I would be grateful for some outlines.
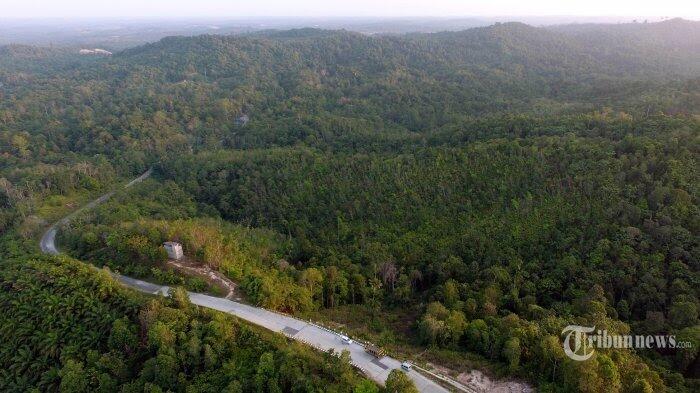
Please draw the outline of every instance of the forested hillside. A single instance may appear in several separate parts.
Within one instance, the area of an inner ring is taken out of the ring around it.
[[[513,22],[457,32],[380,36],[312,29],[261,32],[237,36],[172,37],[100,58],[78,58],[68,50],[16,46],[0,48],[0,253],[4,288],[2,336],[29,323],[49,326],[39,333],[29,330],[1,347],[4,381],[17,390],[30,385],[49,391],[71,382],[89,389],[105,386],[188,390],[277,391],[377,390],[332,358],[310,352],[297,356],[285,344],[236,322],[228,333],[212,328],[220,319],[177,300],[148,301],[127,292],[74,260],[37,257],[36,238],[50,221],[152,165],[155,177],[62,228],[58,239],[74,258],[133,275],[202,290],[205,285],[163,269],[162,241],[178,239],[187,255],[238,282],[249,302],[306,317],[322,317],[418,362],[478,365],[497,375],[523,378],[542,391],[637,392],[660,391],[688,392],[700,390],[700,292],[700,23],[673,19],[655,24],[579,25],[538,28]],[[614,333],[673,334],[694,347],[672,351],[609,349],[582,363],[565,357],[559,337],[564,326],[572,324],[605,328]],[[81,271],[77,286],[98,281],[110,289],[89,303],[101,310],[99,327],[80,316],[84,308],[61,282],[75,270]],[[90,340],[53,337],[71,326],[82,326]],[[50,314],[20,304],[42,301],[45,291],[53,291]],[[103,356],[116,356],[127,371],[106,370]],[[125,328],[139,344],[113,347]],[[21,359],[11,353],[22,346]]]

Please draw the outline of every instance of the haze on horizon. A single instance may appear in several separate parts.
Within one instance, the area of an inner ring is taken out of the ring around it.
[[[301,0],[295,1],[273,0],[242,1],[208,0],[123,0],[116,2],[105,3],[88,0],[0,0],[1,18],[15,18],[28,19],[51,18],[238,18],[261,17],[441,17],[536,16],[575,16],[580,17],[603,16],[656,17],[679,17],[687,19],[700,19],[700,8],[696,1],[688,0],[648,1],[622,0],[618,1],[600,0],[576,0],[572,1],[550,0],[534,0],[526,2],[515,0],[474,0],[470,1],[448,0],[356,0],[352,2],[336,2],[320,0]]]

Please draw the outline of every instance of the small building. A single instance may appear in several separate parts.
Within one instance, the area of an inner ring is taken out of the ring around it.
[[[235,124],[240,127],[244,127],[248,124],[249,120],[250,120],[248,115],[244,114],[236,119]]]
[[[184,254],[183,253],[182,247],[180,243],[174,242],[165,242],[163,245],[170,259],[178,260],[182,258]]]
[[[79,50],[79,54],[84,55],[96,55],[111,56],[112,52],[102,49],[97,48],[95,49],[81,49]]]

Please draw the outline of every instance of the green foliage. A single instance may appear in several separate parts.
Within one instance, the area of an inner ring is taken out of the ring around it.
[[[88,377],[83,368],[83,364],[79,362],[75,362],[74,360],[68,360],[59,373],[61,379],[60,390],[66,392],[74,392],[79,393],[88,392]]]
[[[418,391],[411,380],[409,379],[403,371],[397,369],[393,369],[390,373],[387,379],[386,384],[386,392],[391,393],[417,393]]]
[[[292,350],[281,339],[246,326],[223,314],[201,310],[191,305],[183,288],[175,289],[171,300],[162,298],[147,300],[121,286],[106,273],[96,271],[75,260],[43,257],[26,261],[3,261],[0,273],[0,333],[11,342],[0,347],[0,384],[4,391],[27,391],[33,386],[45,391],[95,392],[132,391],[254,391],[262,385],[264,391],[293,391],[292,386],[301,386],[310,391],[350,392],[359,384],[366,387],[368,382],[351,373],[336,373],[342,361],[331,354],[319,354],[296,344]]]
[[[431,345],[456,346],[462,336],[467,328],[468,323],[464,315],[461,311],[449,310],[443,306],[439,302],[435,302],[428,305],[427,310],[422,320],[419,325],[419,329],[424,342]]]
[[[373,383],[367,380],[361,382],[353,389],[353,393],[379,393],[379,390],[377,386]]]
[[[517,371],[520,361],[521,351],[520,342],[518,338],[512,338],[505,342],[503,350],[503,355],[506,361],[511,372]]]

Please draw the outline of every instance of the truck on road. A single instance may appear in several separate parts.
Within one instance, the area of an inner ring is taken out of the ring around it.
[[[383,357],[385,353],[384,350],[379,347],[369,344],[371,345],[367,345],[365,349],[368,353],[377,358],[379,358]]]

